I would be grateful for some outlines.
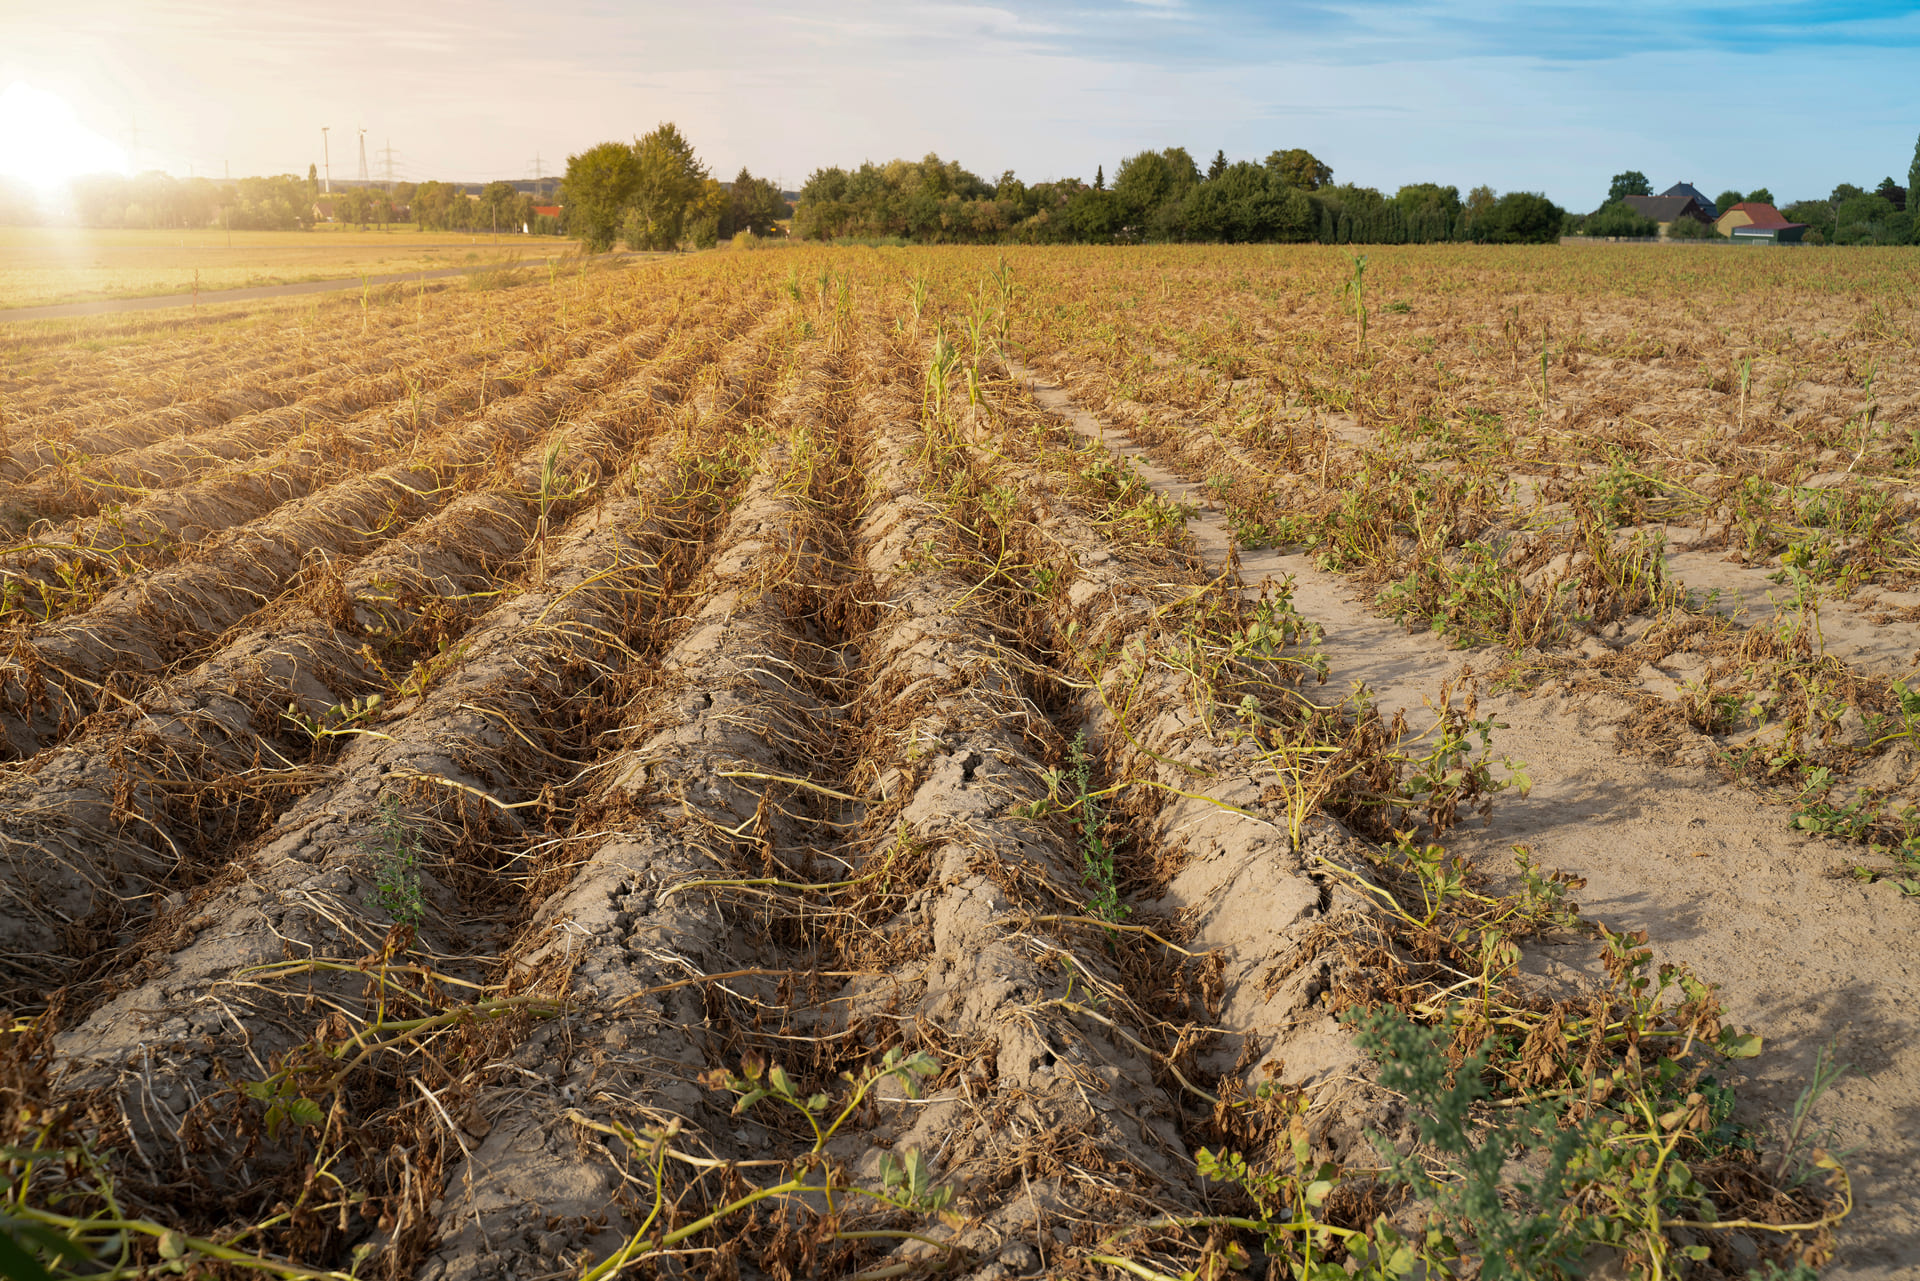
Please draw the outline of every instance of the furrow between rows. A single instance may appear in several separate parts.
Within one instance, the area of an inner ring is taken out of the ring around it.
[[[141,413],[117,416],[102,414],[100,422],[83,426],[61,421],[40,422],[30,419],[15,425],[15,435],[24,434],[0,459],[0,479],[24,484],[73,460],[116,455],[149,446],[168,437],[196,435],[242,418],[280,409],[299,409],[312,419],[342,418],[363,410],[380,400],[404,395],[409,371],[429,346],[419,334],[392,335],[362,356],[265,385],[247,384],[225,387],[201,399]],[[470,321],[455,325],[447,336],[458,342],[482,331],[480,324]]]
[[[183,657],[283,591],[303,567],[326,559],[355,556],[453,499],[463,474],[477,474],[504,450],[515,450],[553,425],[581,397],[597,394],[657,341],[658,334],[635,334],[580,361],[582,367],[518,398],[489,407],[478,421],[433,441],[422,458],[336,484],[208,541],[190,561],[145,576],[107,595],[97,606],[18,645],[4,670],[7,703],[0,721],[16,751],[25,757],[59,737],[98,705],[111,704],[108,678],[134,681]]]
[[[536,908],[513,951],[513,986],[545,978],[560,985],[583,1011],[616,1010],[593,1035],[602,1042],[586,1099],[597,1114],[602,1093],[694,1115],[700,1095],[692,1081],[711,1063],[708,999],[692,989],[665,1003],[633,1004],[648,987],[718,966],[735,950],[761,950],[706,895],[671,896],[673,882],[730,868],[738,842],[787,849],[806,839],[805,799],[783,803],[755,776],[812,769],[841,717],[818,679],[821,653],[798,634],[787,615],[795,583],[817,582],[830,573],[790,450],[776,438],[719,534],[698,585],[700,602],[661,659],[622,733],[633,745],[597,763],[585,777],[584,821],[541,880],[567,879]],[[436,1226],[444,1241],[428,1271],[446,1279],[487,1277],[579,1244],[584,1228],[555,1237],[541,1229],[549,1222],[584,1223],[605,1211],[620,1182],[590,1148],[551,1145],[548,1135],[566,1128],[566,1083],[583,1080],[584,1059],[541,1055],[554,1032],[543,1028],[516,1058],[532,1065],[550,1083],[506,1112],[484,1103],[491,1131],[466,1162],[449,1172],[445,1210]],[[824,392],[817,343],[774,413],[775,424],[790,423]],[[599,1243],[610,1250],[617,1238],[610,1229]]]
[[[420,952],[447,951],[449,966],[490,941],[484,903],[501,894],[490,846],[524,838],[541,813],[511,807],[538,796],[592,731],[628,646],[671,601],[671,586],[697,551],[712,505],[672,463],[645,495],[606,501],[579,516],[550,550],[543,586],[499,603],[469,634],[467,655],[392,723],[349,742],[322,782],[282,815],[264,844],[177,920],[183,946],[160,962],[162,971],[59,1038],[65,1078],[74,1089],[105,1089],[123,1099],[134,1145],[163,1179],[188,1171],[175,1145],[189,1132],[238,1158],[249,1146],[249,1127],[221,1101],[229,1076],[271,1078],[273,1061],[310,1035],[312,1002],[364,1012],[364,982],[320,968],[288,974],[283,983],[250,977],[247,966],[376,952],[394,914],[376,857],[394,831],[427,832],[443,855],[417,871]],[[242,1161],[220,1181],[230,1196],[250,1192],[255,1173]],[[273,1167],[293,1155],[284,1145],[267,1143],[254,1166]]]
[[[271,790],[277,773],[297,787],[312,747],[360,730],[340,725],[349,704],[385,687],[413,685],[464,652],[465,617],[515,565],[537,580],[549,545],[584,498],[624,479],[625,458],[671,411],[706,353],[694,334],[596,405],[595,414],[563,424],[526,451],[512,472],[481,493],[467,494],[346,572],[317,577],[299,597],[196,669],[169,680],[123,712],[115,711],[39,761],[6,803],[5,842],[23,852],[35,847],[63,851],[39,877],[6,878],[19,906],[18,928],[33,938],[12,950],[60,955],[61,935],[100,915],[140,918],[151,908],[151,881],[180,884],[179,866],[199,863],[229,835],[249,794]],[[763,360],[765,338],[746,342],[730,364]],[[58,985],[45,975],[23,974],[27,994]],[[652,475],[667,459],[658,450],[638,471]],[[91,931],[111,938],[117,925],[109,920]]]
[[[477,376],[449,370],[412,382],[403,401],[347,422],[309,419],[304,410],[275,411],[227,428],[217,434],[122,456],[131,467],[161,469],[188,459],[195,469],[226,459],[217,474],[178,489],[145,495],[129,507],[69,522],[0,557],[0,574],[9,580],[15,605],[45,617],[61,613],[72,600],[83,600],[95,584],[142,565],[164,564],[188,545],[271,510],[396,452],[458,417],[520,394],[535,384],[536,358],[524,353],[510,353],[500,361],[483,360]],[[689,315],[677,303],[672,321],[661,320],[655,307],[636,317],[655,321],[634,329],[657,332],[665,325],[697,325],[712,308],[697,304]],[[566,343],[571,359],[580,360],[613,331],[594,330]]]

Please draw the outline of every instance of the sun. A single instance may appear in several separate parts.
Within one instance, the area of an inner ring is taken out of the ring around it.
[[[128,173],[129,165],[126,152],[86,126],[63,98],[17,80],[0,93],[0,177],[11,177],[43,190],[55,190],[79,175],[107,171]]]

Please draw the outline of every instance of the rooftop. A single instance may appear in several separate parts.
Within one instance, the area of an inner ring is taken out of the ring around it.
[[[1711,207],[1690,196],[1627,196],[1624,201],[1643,216],[1662,223],[1668,223],[1682,216],[1709,217]]]
[[[1760,202],[1743,202],[1733,206],[1727,213],[1738,212],[1744,213],[1751,221],[1749,225],[1760,228],[1775,229],[1796,225],[1785,219],[1773,205]]]

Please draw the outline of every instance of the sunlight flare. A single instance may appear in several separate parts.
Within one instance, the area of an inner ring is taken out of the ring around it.
[[[54,190],[79,175],[107,171],[127,173],[130,165],[126,152],[84,124],[64,98],[17,80],[0,93],[0,176],[15,178],[42,190]]]

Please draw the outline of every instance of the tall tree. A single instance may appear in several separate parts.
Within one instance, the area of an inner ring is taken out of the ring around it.
[[[786,203],[778,188],[771,181],[753,176],[744,165],[733,181],[729,193],[729,208],[721,229],[722,233],[729,236],[745,231],[757,236],[766,236],[774,233],[776,223],[788,216]]]
[[[1874,193],[1889,201],[1897,211],[1904,210],[1906,205],[1907,189],[1900,187],[1890,176],[1883,179]]]
[[[1911,199],[1913,193],[1920,190],[1920,139],[1916,139],[1915,151],[1908,175],[1907,190]]]
[[[1746,198],[1747,202],[1771,205],[1775,203],[1774,196],[1768,188],[1762,187],[1749,192]]]
[[[1216,154],[1209,166],[1206,175],[1207,181],[1213,181],[1218,179],[1227,171],[1228,165],[1223,149],[1217,149]]]
[[[1715,199],[1716,213],[1724,214],[1738,204],[1746,200],[1745,195],[1737,190],[1730,189],[1720,193]]]
[[[448,230],[452,228],[454,201],[460,197],[450,183],[430,180],[418,185],[412,194],[411,204],[414,222],[422,229]]]
[[[620,234],[623,211],[633,198],[638,186],[639,166],[634,147],[610,141],[569,157],[561,189],[571,233],[581,239],[589,252],[609,251]]]
[[[1096,177],[1092,188],[1097,191],[1105,191],[1104,169],[1102,164],[1096,167]],[[1920,166],[1920,144],[1917,144],[1916,153],[1916,166]]]
[[[633,149],[635,178],[625,225],[629,248],[668,250],[675,248],[683,237],[691,207],[702,198],[709,171],[698,160],[690,143],[671,122],[664,123],[635,142]]]
[[[506,230],[517,231],[519,226],[514,220],[512,206],[518,193],[512,183],[501,180],[488,183],[482,190],[480,200],[481,228],[490,231]]]
[[[1116,174],[1113,190],[1128,222],[1137,226],[1144,226],[1155,212],[1180,200],[1199,179],[1198,169],[1185,149],[1176,147],[1157,152],[1147,151],[1125,159]]]
[[[1269,154],[1265,162],[1266,167],[1277,174],[1290,185],[1308,191],[1315,191],[1332,183],[1333,169],[1302,148],[1294,148],[1284,151],[1275,151]]]
[[[1610,204],[1621,201],[1628,195],[1643,196],[1651,194],[1651,183],[1644,173],[1637,171],[1625,171],[1612,177],[1607,198],[1603,204]]]

